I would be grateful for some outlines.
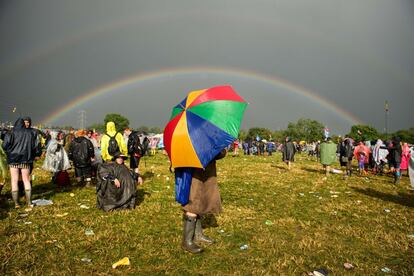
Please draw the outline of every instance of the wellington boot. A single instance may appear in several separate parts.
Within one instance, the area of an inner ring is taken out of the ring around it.
[[[193,242],[195,230],[196,220],[198,219],[192,217],[184,216],[183,219],[183,233],[182,248],[187,251],[194,254],[203,252],[203,249]]]
[[[206,236],[203,233],[201,221],[201,218],[199,218],[196,220],[195,233],[194,238],[194,242],[202,242],[206,243],[211,244],[215,242],[213,239]]]

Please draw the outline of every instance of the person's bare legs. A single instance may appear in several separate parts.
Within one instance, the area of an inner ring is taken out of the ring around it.
[[[32,189],[30,181],[30,169],[21,169],[23,184],[24,182],[25,191],[26,203],[28,207],[33,207],[33,206],[31,202],[31,191]]]
[[[19,202],[19,191],[18,187],[19,175],[20,170],[17,168],[10,168],[11,184],[12,194],[12,198],[15,204],[15,208],[19,208],[20,206],[18,200]]]

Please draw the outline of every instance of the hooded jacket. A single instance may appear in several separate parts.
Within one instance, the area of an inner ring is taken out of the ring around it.
[[[88,139],[82,136],[75,138],[70,144],[68,153],[69,159],[73,160],[74,164],[74,166],[79,168],[82,167],[87,167],[91,166],[92,162],[91,160],[94,156],[94,148],[92,142]]]
[[[12,164],[33,163],[35,156],[36,138],[32,130],[25,128],[24,121],[21,117],[15,123],[14,128],[6,134],[2,146],[7,156],[7,160],[8,164]]]
[[[102,159],[105,161],[111,161],[113,156],[111,156],[108,152],[108,148],[109,144],[110,136],[112,137],[115,136],[115,138],[118,144],[120,150],[122,154],[127,155],[128,153],[127,146],[125,142],[121,133],[117,133],[114,122],[108,122],[106,126],[106,132],[103,136],[102,134],[101,143]]]
[[[39,130],[32,127],[32,122],[31,117],[27,116],[25,117],[23,117],[23,121],[28,121],[29,123],[29,127],[26,129],[28,129],[32,132],[36,139],[35,146],[36,144],[35,151],[35,155],[36,157],[40,157],[42,153],[42,148],[40,136],[40,132]]]
[[[289,161],[293,162],[294,160],[294,156],[296,152],[296,151],[295,147],[291,141],[292,140],[288,137],[283,146],[282,153],[282,159],[284,162]]]

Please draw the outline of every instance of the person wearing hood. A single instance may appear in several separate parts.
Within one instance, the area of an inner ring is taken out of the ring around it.
[[[26,199],[26,203],[29,207],[33,207],[31,200],[30,168],[31,168],[35,158],[36,138],[33,132],[29,129],[25,128],[24,120],[20,118],[16,121],[13,129],[5,135],[4,141],[2,146],[7,156],[7,162],[10,169],[12,192],[12,197],[16,208],[20,207],[18,200],[18,183],[20,171],[23,179]]]
[[[128,144],[127,142],[128,153],[130,157],[130,168],[136,172],[137,173],[139,173],[139,165],[141,157],[144,155],[144,148],[140,140],[139,133],[128,128],[124,131],[128,137]]]
[[[112,160],[113,156],[114,153],[119,152],[124,155],[128,154],[127,146],[125,143],[123,136],[120,132],[117,132],[116,127],[114,122],[108,122],[106,126],[106,132],[103,136],[102,134],[101,143],[101,150],[102,158],[104,162],[108,162]]]
[[[408,175],[408,169],[410,158],[411,158],[410,149],[407,143],[404,143],[402,147],[401,163],[400,168],[402,170],[407,171],[407,177]]]
[[[72,141],[69,147],[68,155],[69,159],[73,161],[73,164],[75,168],[75,174],[77,182],[79,183],[83,180],[86,180],[86,185],[88,188],[91,184],[92,170],[92,161],[95,156],[94,151],[94,147],[91,141],[85,137],[85,130],[78,130],[76,134],[76,138]]]
[[[387,162],[387,156],[389,152],[385,147],[384,149],[384,144],[382,140],[378,139],[374,147],[372,152],[374,164],[374,168],[375,172],[381,175],[384,171],[384,166]]]
[[[335,162],[336,158],[337,146],[332,140],[329,136],[320,146],[320,161],[324,168],[326,176],[328,176],[330,171],[330,166]]]
[[[400,169],[402,152],[401,141],[399,137],[393,137],[392,142],[392,147],[391,145],[387,148],[390,153],[389,153],[391,156],[390,160],[391,164],[390,165],[394,170],[394,184],[398,184],[400,180],[401,174]]]
[[[60,171],[65,171],[71,168],[68,156],[63,146],[64,142],[63,133],[61,132],[57,133],[52,131],[51,135],[51,139],[47,148],[46,155],[42,168],[47,171],[53,172],[52,182],[55,182],[57,176]]]
[[[111,160],[115,162],[104,163],[99,165],[97,176],[98,181],[96,189],[97,197],[97,208],[107,212],[112,210],[127,209],[131,209],[135,208],[136,198],[136,184],[140,175],[132,171],[123,163],[128,157],[120,152],[116,152]]]
[[[294,156],[296,152],[296,150],[294,145],[292,142],[290,137],[286,137],[285,140],[282,151],[283,157],[282,155],[283,162],[285,162],[288,166],[288,170],[292,169],[291,168],[291,162],[295,161],[294,160]]]
[[[348,137],[346,137],[342,142],[340,146],[340,162],[341,166],[345,166],[346,167],[346,171],[345,178],[352,175],[352,165],[353,153],[353,149],[352,140]]]

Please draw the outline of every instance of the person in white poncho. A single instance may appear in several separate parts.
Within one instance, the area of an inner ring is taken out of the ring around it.
[[[68,156],[63,146],[63,133],[60,132],[58,133],[55,132],[51,134],[52,138],[47,148],[46,155],[44,163],[42,167],[44,170],[49,171],[53,173],[52,182],[55,182],[56,177],[59,172],[67,170],[71,168]]]
[[[387,160],[387,156],[389,153],[389,151],[383,147],[385,147],[385,146],[382,140],[378,139],[373,149],[373,159],[375,163],[375,169],[376,173],[381,174],[383,173],[384,169],[384,165],[388,162]]]

